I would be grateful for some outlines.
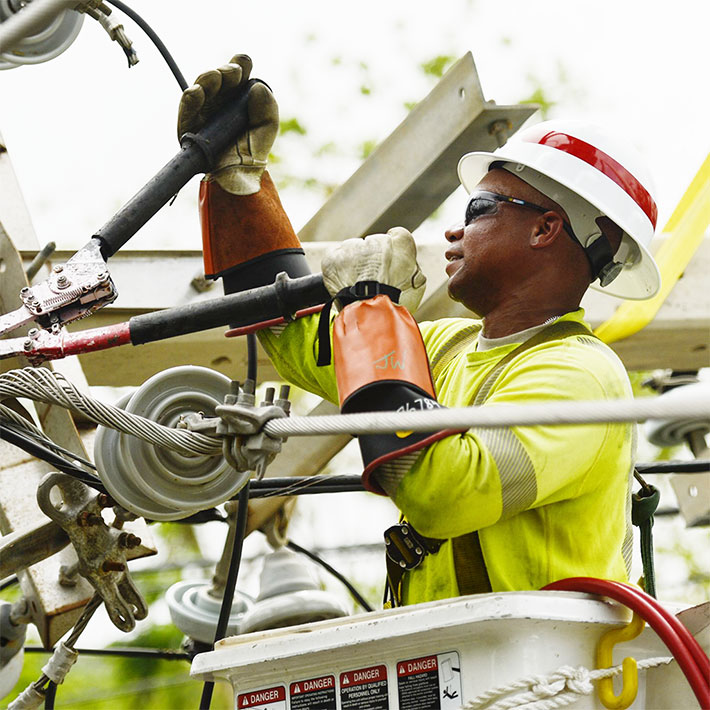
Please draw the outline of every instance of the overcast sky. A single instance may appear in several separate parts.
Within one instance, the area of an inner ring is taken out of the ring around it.
[[[627,1],[511,0],[504,4],[475,0],[360,2],[243,3],[232,0],[204,0],[196,4],[175,0],[133,0],[132,5],[160,35],[190,82],[200,72],[221,64],[237,51],[252,55],[256,72],[274,88],[284,118],[297,117],[308,132],[304,138],[284,137],[275,146],[286,162],[273,170],[339,184],[357,167],[361,143],[386,137],[407,114],[403,104],[422,99],[434,84],[418,66],[438,54],[459,57],[472,50],[486,99],[515,104],[539,86],[554,104],[550,116],[588,118],[618,130],[644,152],[656,177],[661,225],[710,149],[708,130],[707,29],[710,25],[710,5],[702,0],[669,3]],[[125,25],[142,61],[129,71],[120,48],[88,17],[76,42],[55,61],[0,72],[0,125],[41,243],[54,239],[60,248],[78,248],[176,152],[175,117],[180,88],[145,35],[126,17]],[[163,211],[130,242],[130,248],[165,247],[200,248],[194,184],[185,187],[173,207]],[[320,193],[284,186],[283,199],[296,227],[301,227],[324,200]],[[424,236],[439,238],[440,226],[458,219],[461,206],[453,199]]]

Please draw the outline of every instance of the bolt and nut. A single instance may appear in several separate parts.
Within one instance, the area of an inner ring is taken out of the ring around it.
[[[107,560],[103,562],[101,567],[102,571],[107,572],[120,572],[125,570],[126,566],[124,563],[117,561]]]
[[[103,518],[99,515],[86,511],[82,511],[77,517],[77,523],[82,527],[99,525],[99,524],[103,523]]]
[[[116,504],[111,497],[105,493],[100,493],[97,497],[97,501],[101,508],[106,508],[111,507]]]
[[[141,538],[131,533],[122,533],[118,538],[118,542],[119,546],[129,549],[135,548],[141,544]]]

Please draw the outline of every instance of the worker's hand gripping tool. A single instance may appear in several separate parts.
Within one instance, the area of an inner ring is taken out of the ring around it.
[[[213,117],[198,133],[185,133],[181,139],[181,150],[117,213],[96,233],[89,242],[64,264],[55,266],[50,277],[45,282],[23,288],[20,294],[22,305],[17,309],[0,317],[0,335],[10,332],[26,323],[34,321],[40,328],[52,330],[55,335],[66,324],[87,316],[116,299],[118,294],[110,275],[106,260],[115,253],[187,183],[194,175],[210,171],[219,157],[247,127],[246,106],[250,88],[261,80],[255,79],[247,83],[242,93]],[[28,350],[26,339],[18,339],[3,349],[13,351],[4,355],[24,353]]]

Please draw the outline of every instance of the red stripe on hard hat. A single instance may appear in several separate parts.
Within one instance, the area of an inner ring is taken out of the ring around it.
[[[655,231],[657,220],[657,206],[651,195],[635,177],[619,163],[610,156],[587,142],[567,134],[555,131],[551,131],[538,138],[529,135],[522,137],[523,140],[551,147],[574,156],[600,171],[618,185],[635,201],[650,220]]]

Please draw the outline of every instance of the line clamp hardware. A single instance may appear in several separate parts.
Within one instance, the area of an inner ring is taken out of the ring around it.
[[[263,478],[266,468],[280,451],[285,437],[270,435],[264,431],[265,425],[273,419],[286,417],[290,414],[289,385],[283,385],[280,389],[278,398],[274,400],[275,388],[271,387],[266,389],[264,399],[257,407],[255,403],[255,382],[247,379],[241,388],[237,382],[232,382],[232,391],[225,396],[224,404],[219,405],[214,409],[218,417],[204,418],[201,413],[192,413],[181,417],[178,427],[205,434],[223,436],[223,454],[228,463],[238,471],[255,471],[257,480]]]
[[[106,524],[101,514],[102,508],[112,507],[113,501],[104,494],[95,494],[82,483],[64,473],[52,472],[43,478],[37,490],[37,501],[41,510],[67,533],[78,558],[77,570],[94,588],[105,604],[108,615],[115,626],[126,633],[135,627],[136,621],[146,618],[148,611],[147,604],[130,576],[127,566],[129,551],[141,545],[141,538]],[[61,504],[56,504],[51,494],[56,487],[61,493]]]

